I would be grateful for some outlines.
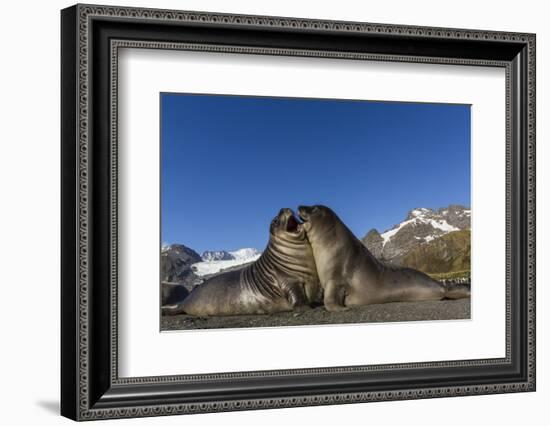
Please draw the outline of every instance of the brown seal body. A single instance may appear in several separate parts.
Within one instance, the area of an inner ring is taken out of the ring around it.
[[[261,314],[288,311],[298,306],[305,306],[320,301],[320,287],[312,251],[302,225],[296,219],[291,209],[282,209],[270,224],[270,240],[264,252],[255,262],[240,269],[227,272],[211,278],[193,289],[187,298],[177,305],[163,308],[163,314],[177,314],[182,313],[198,316],[208,316]]]
[[[417,301],[440,300],[446,298],[456,299],[470,296],[469,285],[455,285],[442,283],[415,269],[391,266],[378,261],[329,207],[319,206],[300,206],[298,212],[312,248],[321,286],[324,291],[324,303],[327,310],[332,311],[343,310],[351,306],[403,301]]]

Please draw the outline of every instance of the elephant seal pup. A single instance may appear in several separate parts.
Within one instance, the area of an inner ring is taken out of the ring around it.
[[[178,314],[183,313],[196,316],[209,316],[263,314],[292,310],[296,306],[309,305],[315,301],[321,302],[320,288],[312,251],[303,228],[290,209],[281,209],[270,225],[270,238],[266,249],[255,262],[240,269],[226,272],[211,278],[193,289],[187,298],[177,305],[163,308],[163,314]]]
[[[312,247],[321,287],[324,291],[324,303],[327,311],[341,311],[353,306],[403,301],[417,301],[440,300],[446,298],[456,299],[470,297],[469,285],[445,285],[414,269],[390,266],[378,261],[344,224],[330,208],[319,205],[314,206],[299,206],[298,211],[309,241]]]
[[[189,295],[189,291],[182,285],[177,284],[173,283],[161,282],[161,305],[169,305],[178,303],[185,299]]]

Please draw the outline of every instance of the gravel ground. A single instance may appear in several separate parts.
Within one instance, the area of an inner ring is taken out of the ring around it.
[[[402,302],[371,305],[352,308],[347,311],[334,313],[328,312],[321,306],[314,308],[305,308],[298,310],[268,315],[251,315],[216,317],[197,317],[186,315],[165,316],[161,317],[161,330],[178,330],[251,327],[273,327],[307,325],[357,323],[409,321],[434,320],[470,319],[470,299],[422,302]]]

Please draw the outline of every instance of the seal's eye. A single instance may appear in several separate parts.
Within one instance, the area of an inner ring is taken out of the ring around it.
[[[275,217],[272,222],[273,225],[278,225],[279,219],[278,221],[278,217]]]

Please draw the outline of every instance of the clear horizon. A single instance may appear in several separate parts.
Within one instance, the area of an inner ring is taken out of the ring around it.
[[[183,244],[200,253],[206,250],[234,250],[245,247],[263,250],[267,244],[269,223],[281,207],[295,208],[300,204],[325,204],[334,209],[350,229],[361,239],[372,227],[382,232],[404,220],[408,211],[420,207],[436,209],[457,203],[470,208],[470,105],[358,101],[161,93],[161,244]]]

